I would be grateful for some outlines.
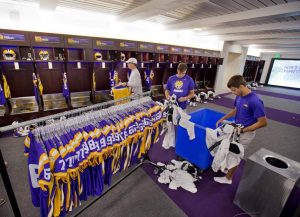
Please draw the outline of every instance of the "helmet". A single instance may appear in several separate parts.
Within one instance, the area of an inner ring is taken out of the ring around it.
[[[94,55],[94,59],[97,61],[102,61],[102,54],[100,52],[96,52]]]
[[[40,59],[43,60],[49,60],[49,52],[45,50],[41,50],[39,53]]]
[[[5,49],[3,52],[3,56],[4,60],[16,60],[16,54],[14,50],[10,49]]]

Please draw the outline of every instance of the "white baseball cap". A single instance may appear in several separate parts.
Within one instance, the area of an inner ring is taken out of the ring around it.
[[[128,63],[132,63],[137,65],[137,59],[135,58],[130,58],[125,62]]]

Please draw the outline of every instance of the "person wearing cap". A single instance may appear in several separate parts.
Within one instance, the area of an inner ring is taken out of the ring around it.
[[[127,83],[123,83],[123,85],[127,85],[129,87],[130,93],[131,91],[133,95],[138,95],[142,94],[142,82],[140,73],[137,68],[137,59],[135,58],[129,58],[126,62],[128,66],[128,67],[131,71],[131,73],[129,79]]]
[[[194,90],[195,84],[193,80],[190,76],[186,74],[188,68],[186,64],[184,63],[180,63],[177,68],[177,74],[170,77],[169,76],[165,90],[165,95],[167,100],[169,100],[171,95],[176,95],[177,100],[179,107],[180,107],[184,110],[186,110],[187,106],[187,101],[192,98],[194,97]]]

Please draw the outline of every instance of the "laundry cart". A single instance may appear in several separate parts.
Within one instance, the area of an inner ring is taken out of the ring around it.
[[[175,149],[177,155],[192,163],[198,167],[204,170],[211,166],[213,158],[207,148],[206,143],[206,127],[210,128],[215,129],[215,124],[220,118],[224,116],[224,114],[220,112],[210,109],[204,108],[190,113],[191,117],[190,121],[195,122],[195,139],[191,140],[189,138],[187,131],[183,128],[179,126],[177,128],[176,144]]]

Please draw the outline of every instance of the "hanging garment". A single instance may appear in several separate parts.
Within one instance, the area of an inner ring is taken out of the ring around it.
[[[188,120],[192,117],[189,115],[178,106],[175,102],[176,102],[176,97],[175,100],[169,102],[165,101],[164,106],[165,113],[164,116],[166,117],[167,121],[167,131],[164,138],[162,146],[163,148],[168,149],[171,147],[175,147],[175,126],[178,125],[186,129],[190,140],[195,139],[195,124]]]
[[[167,131],[164,138],[162,145],[163,148],[168,149],[172,147],[175,148],[175,127],[173,123],[168,121],[166,124],[167,126]]]
[[[144,73],[144,77],[147,90],[151,90],[152,83],[153,77],[154,79],[154,74],[153,70],[147,69],[146,69]]]
[[[211,154],[214,158],[211,166],[213,171],[216,172],[220,170],[223,172],[228,169],[231,169],[239,164],[244,155],[244,146],[237,142],[232,140],[235,136],[237,129],[230,124],[226,124],[214,130],[206,127],[206,144]]]
[[[2,88],[2,86],[0,83],[0,105],[5,105],[6,104],[6,100],[4,92]]]
[[[36,74],[34,72],[32,75],[33,85],[35,98],[37,103],[39,104],[40,99],[39,98],[40,94],[39,96],[38,81]]]
[[[29,180],[31,188],[33,206],[40,207],[40,216],[64,216],[80,205],[82,200],[87,200],[89,196],[98,196],[102,194],[104,188],[104,184],[110,185],[113,174],[125,170],[136,163],[144,154],[148,152],[160,131],[160,126],[164,120],[161,107],[152,101],[150,97],[146,97],[135,101],[101,110],[88,112],[76,117],[71,118],[56,122],[52,122],[48,125],[38,127],[28,134],[24,142],[25,148],[24,154],[28,157]]]
[[[68,85],[67,76],[66,72],[64,72],[63,75],[63,82],[62,91],[63,95],[67,100],[70,96],[70,93]]]
[[[9,86],[6,78],[5,75],[2,75],[3,83],[3,87],[5,98],[11,98],[11,96],[10,87]]]
[[[37,74],[37,81],[39,92],[39,93],[42,97],[43,93],[43,87],[42,82],[40,78],[39,74]]]
[[[110,85],[110,89],[111,89],[117,85],[119,81],[118,74],[118,72],[113,69],[109,72]]]
[[[179,107],[177,106],[178,107],[174,107],[173,116],[173,123],[174,125],[178,125],[184,128],[187,132],[189,136],[190,141],[191,140],[195,139],[195,125],[193,122],[189,121],[191,117],[190,115],[189,115],[183,110]]]
[[[95,71],[93,71],[92,76],[92,91],[95,92],[96,92],[96,80]]]
[[[223,167],[226,167],[222,170],[230,169],[234,167],[239,165],[241,160],[244,156],[244,148],[242,144],[235,141],[232,141],[230,144],[229,149],[228,156],[227,154],[226,163],[225,161]],[[233,148],[231,147],[235,147],[234,150],[232,150]]]

